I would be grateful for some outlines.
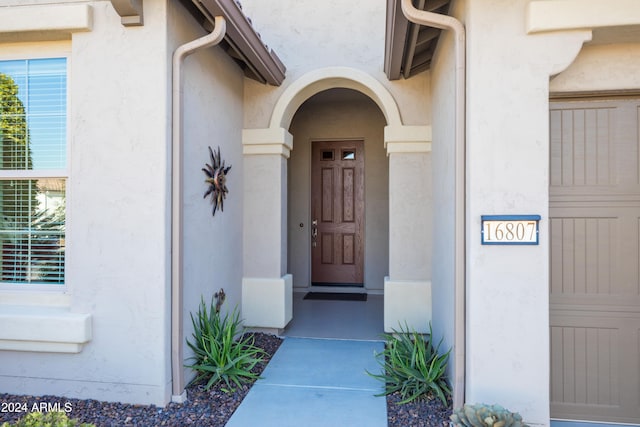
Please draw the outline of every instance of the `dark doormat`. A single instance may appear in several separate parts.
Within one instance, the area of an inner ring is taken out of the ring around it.
[[[311,300],[326,300],[349,301],[367,301],[367,293],[353,293],[315,292],[308,292],[304,297],[304,299]]]

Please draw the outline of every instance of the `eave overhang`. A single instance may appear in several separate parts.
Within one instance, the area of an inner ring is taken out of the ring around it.
[[[408,21],[401,10],[401,0],[387,0],[384,71],[390,80],[395,80],[401,77],[408,78],[420,72],[430,68],[432,58],[440,36],[441,30],[434,28],[417,25]],[[414,6],[418,9],[443,14],[447,14],[451,0],[413,0]]]
[[[227,28],[224,42],[220,45],[242,68],[246,76],[263,83],[279,86],[285,78],[286,68],[274,51],[263,42],[249,20],[242,11],[239,1],[235,0],[191,0],[205,21],[203,24],[206,28],[216,15],[225,17]]]

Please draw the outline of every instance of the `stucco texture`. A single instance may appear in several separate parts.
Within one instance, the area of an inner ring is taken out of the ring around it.
[[[640,43],[614,43],[612,44],[594,44],[585,46],[580,52],[574,62],[564,71],[553,78],[550,83],[550,90],[552,94],[556,93],[589,92],[595,93],[601,91],[622,91],[639,93],[640,89],[640,75],[637,71],[640,67]]]
[[[281,87],[274,88],[246,79],[245,90],[245,112],[244,127],[249,128],[267,128],[271,115],[271,107],[288,85],[309,71],[334,66],[351,67],[368,73],[384,85],[395,98],[405,125],[429,124],[431,115],[429,99],[429,73],[424,73],[407,80],[389,81],[383,72],[385,21],[385,3],[380,1],[358,0],[346,2],[339,0],[322,1],[304,0],[269,2],[258,0],[243,0],[243,10],[252,20],[252,24],[261,35],[263,41],[278,54],[287,67],[286,78]]]
[[[66,292],[71,295],[71,312],[91,313],[93,338],[79,354],[22,353],[0,352],[2,391],[31,394],[46,394],[163,404],[168,400],[170,379],[168,359],[168,284],[166,275],[168,258],[167,189],[167,128],[168,106],[165,24],[166,9],[163,2],[155,2],[146,8],[146,25],[138,31],[125,31],[109,2],[91,2],[93,13],[93,28],[91,32],[74,33],[70,45],[68,91],[69,97],[68,159],[67,210]]]
[[[241,142],[243,77],[234,61],[218,46],[195,51],[184,60],[182,69],[183,83],[183,145],[184,149],[183,166],[183,219],[184,223],[183,242],[184,253],[183,300],[183,329],[184,339],[190,339],[193,331],[190,315],[197,311],[202,297],[208,305],[216,292],[223,288],[226,296],[222,311],[241,310],[242,254],[243,166],[242,146]],[[231,166],[227,178],[228,193],[224,201],[223,210],[219,207],[214,216],[210,197],[202,198],[207,186],[202,168],[211,163],[208,147],[219,151],[226,166]],[[169,54],[180,44],[193,40],[206,34],[193,18],[177,3],[171,2],[168,17]],[[187,362],[192,353],[185,344],[184,357]],[[195,373],[185,368],[185,378],[190,379]]]
[[[170,306],[171,156],[171,58],[175,47],[206,33],[178,2],[145,2],[143,27],[125,28],[110,2],[88,2],[92,16],[92,30],[66,35],[72,39],[65,44],[69,53],[68,100],[69,105],[66,261],[65,299],[71,312],[91,315],[91,339],[78,354],[0,352],[0,391],[29,394],[45,394],[162,405],[171,398]],[[201,294],[207,301],[218,288],[225,288],[228,308],[240,304],[242,257],[242,154],[241,141],[243,76],[238,66],[219,48],[211,48],[186,58],[184,69],[184,206],[185,216],[184,334],[191,335],[189,313],[197,308]],[[228,182],[229,191],[224,210],[212,218],[210,201],[202,199],[206,187],[201,169],[210,160],[206,146],[219,147],[228,165],[233,165]],[[38,296],[28,304],[60,305],[56,298]],[[17,55],[29,55],[29,49],[12,46]],[[40,55],[49,56],[46,43],[39,42]],[[60,36],[42,32],[43,40]]]
[[[570,64],[590,34],[586,32],[551,33],[527,36],[524,21],[526,1],[506,2],[487,0],[467,2],[464,17],[467,30],[467,66],[466,193],[467,197],[466,286],[466,400],[470,402],[498,402],[521,413],[528,423],[549,425],[549,320],[548,297],[549,263],[548,208],[549,140],[548,117],[549,78]],[[480,216],[489,214],[540,214],[543,218],[540,224],[540,244],[535,246],[483,246],[480,241]]]

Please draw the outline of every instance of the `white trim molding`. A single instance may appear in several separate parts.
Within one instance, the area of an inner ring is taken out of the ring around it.
[[[392,153],[425,153],[431,151],[432,137],[432,130],[431,126],[407,126],[402,125],[398,126],[385,126],[384,131],[384,143],[388,155]]]
[[[245,326],[250,327],[274,329],[283,329],[291,321],[293,312],[293,298],[292,275],[288,274],[280,278],[243,278],[242,283],[242,314]]]
[[[640,24],[640,8],[637,0],[535,0],[527,3],[526,16],[526,29],[528,34],[544,32],[573,30],[634,25]]]
[[[290,156],[290,152],[293,148],[293,137],[285,128],[265,128],[261,129],[243,129],[242,133],[243,153],[245,155],[278,154],[288,159]]]
[[[430,323],[432,319],[432,288],[431,281],[423,280],[393,280],[385,276],[384,283],[384,331],[390,333],[406,326],[419,333],[428,333]]]
[[[111,0],[112,6],[121,18],[121,22],[123,26],[139,26],[143,25],[143,0]]]
[[[93,23],[93,9],[89,4],[57,5],[45,4],[47,5],[38,5],[7,7],[0,7],[0,33],[45,32],[52,32],[67,33],[91,31]]]
[[[356,90],[366,95],[374,101],[380,108],[385,117],[388,125],[401,126],[400,113],[392,95],[382,83],[372,76],[363,71],[348,67],[328,67],[308,72],[290,84],[281,95],[273,109],[269,128],[288,128],[295,113],[303,102],[321,91],[334,88],[344,88]]]
[[[40,352],[77,353],[81,352],[84,345],[92,339],[92,318],[90,314],[73,313],[66,307],[45,306],[37,305],[0,305],[0,350],[6,350]]]

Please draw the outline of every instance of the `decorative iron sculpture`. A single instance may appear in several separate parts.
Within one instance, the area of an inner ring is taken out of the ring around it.
[[[221,288],[220,291],[215,293],[214,297],[216,301],[215,308],[215,312],[219,314],[222,305],[225,301],[226,297],[226,295],[223,288]]]
[[[226,176],[231,168],[231,166],[225,167],[225,161],[221,160],[220,147],[215,152],[209,147],[209,149],[211,164],[207,163],[202,170],[207,177],[204,181],[209,185],[203,197],[204,198],[211,194],[211,201],[213,205],[212,215],[214,215],[219,207],[222,212],[223,210],[223,202],[228,192],[226,184]]]

